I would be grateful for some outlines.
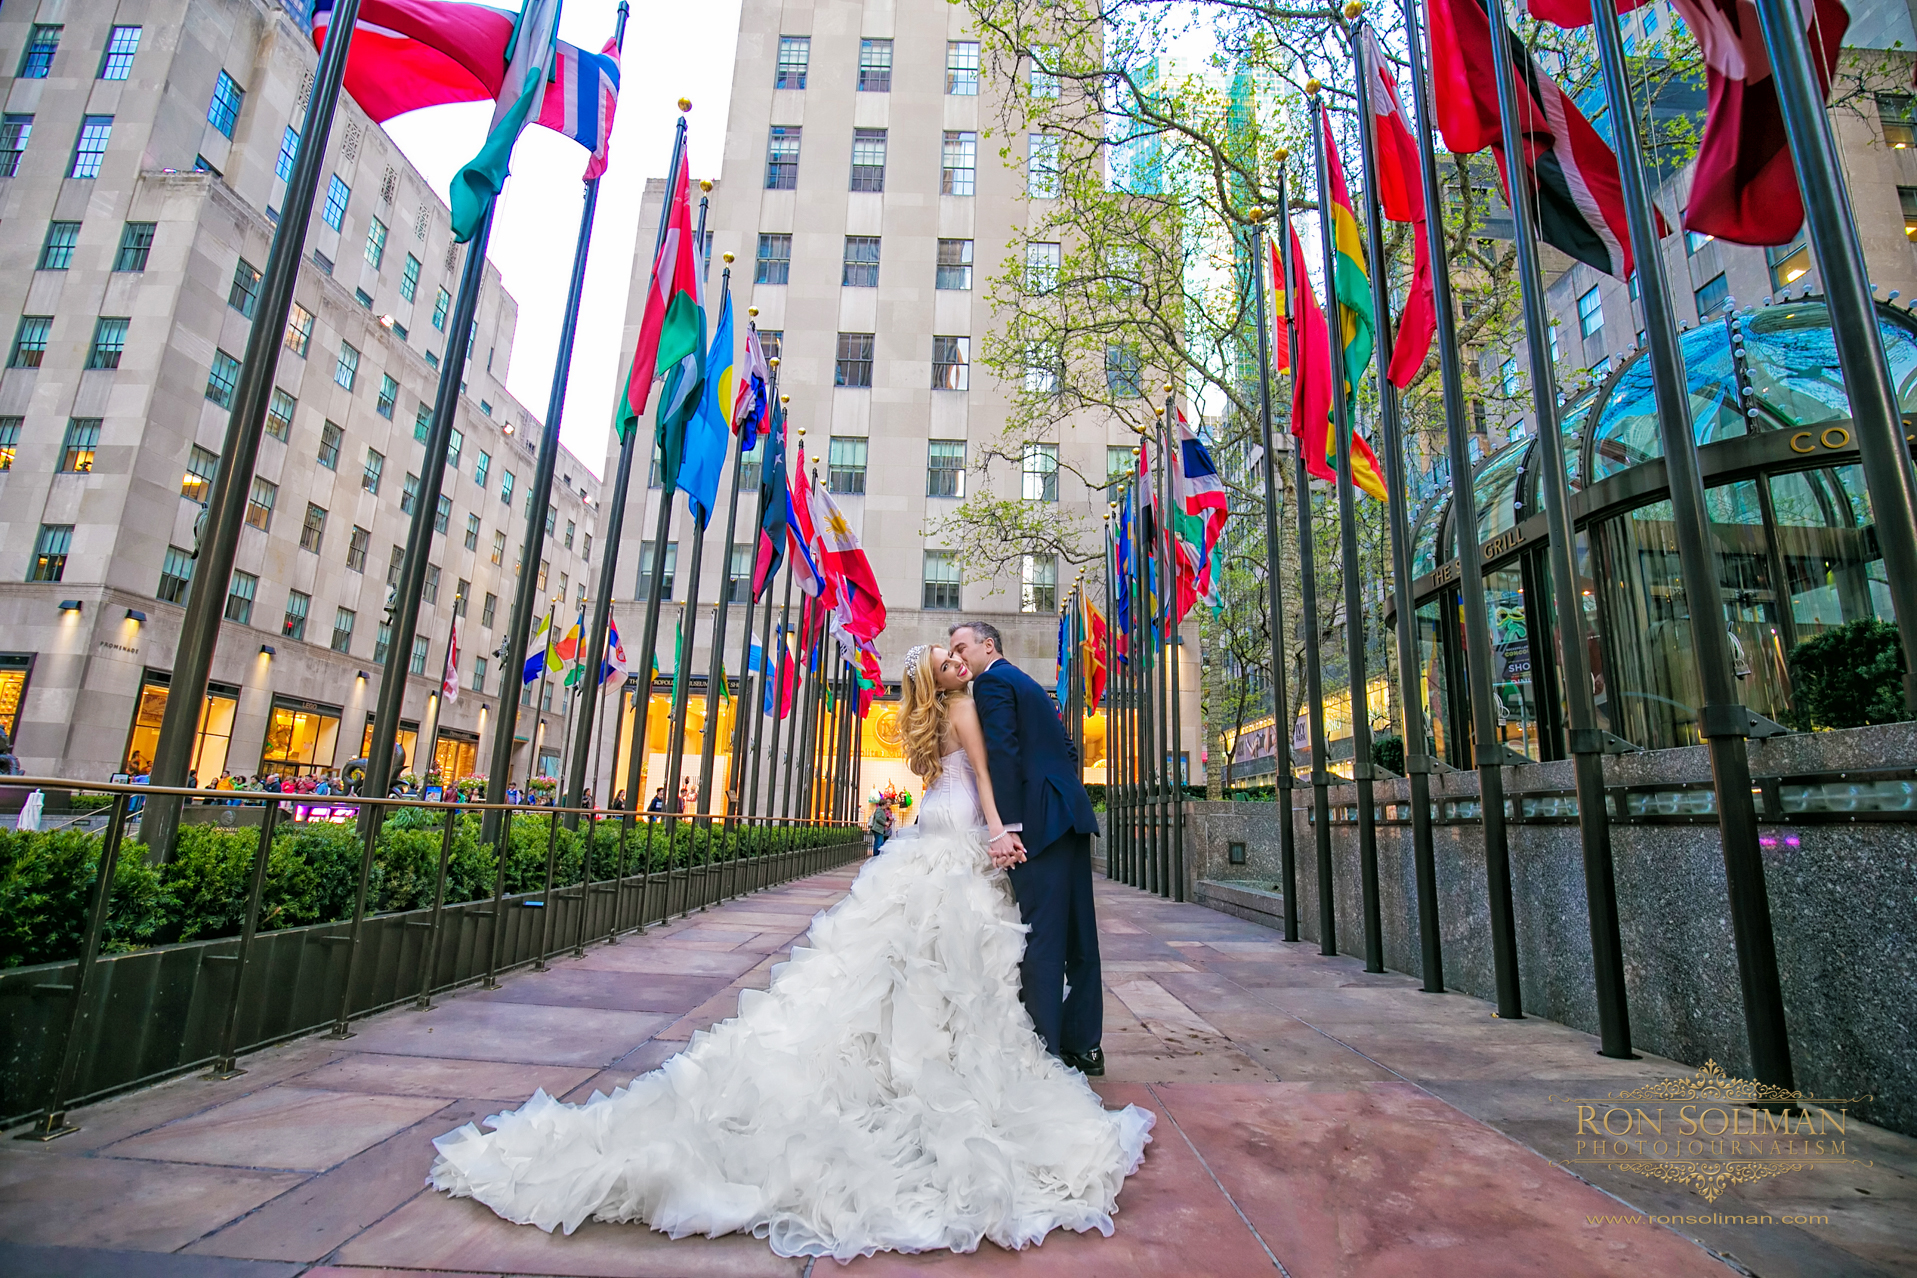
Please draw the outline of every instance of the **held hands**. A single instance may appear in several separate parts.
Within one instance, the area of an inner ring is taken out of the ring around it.
[[[1026,854],[1020,835],[1013,831],[1001,831],[990,839],[988,848],[994,869],[1002,869],[1026,862]]]

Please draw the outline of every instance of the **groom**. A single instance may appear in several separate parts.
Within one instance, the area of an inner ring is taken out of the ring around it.
[[[976,620],[951,627],[951,649],[974,673],[973,695],[982,726],[993,793],[1006,833],[991,849],[994,865],[1006,866],[1022,919],[1031,928],[1021,966],[1022,1000],[1048,1050],[1087,1075],[1103,1076],[1101,980],[1090,855],[1090,837],[1099,827],[1081,779],[1079,759],[1049,694],[1033,679],[1002,656],[998,629]]]

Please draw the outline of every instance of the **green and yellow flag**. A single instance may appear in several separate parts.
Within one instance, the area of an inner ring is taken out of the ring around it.
[[[1356,388],[1370,369],[1374,348],[1376,321],[1362,237],[1327,114],[1321,112],[1330,202],[1328,227],[1332,243],[1333,276],[1330,290],[1339,315],[1339,339],[1343,355],[1347,429],[1356,412]],[[1387,499],[1382,469],[1367,443],[1353,431],[1351,439],[1352,483],[1379,501]],[[1335,441],[1328,431],[1329,463],[1335,467]]]

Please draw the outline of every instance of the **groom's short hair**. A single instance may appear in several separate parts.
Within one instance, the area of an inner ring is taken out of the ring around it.
[[[948,628],[948,638],[956,634],[959,629],[970,629],[981,642],[989,642],[1002,656],[1004,651],[1001,635],[997,628],[987,622],[979,621],[963,621]]]

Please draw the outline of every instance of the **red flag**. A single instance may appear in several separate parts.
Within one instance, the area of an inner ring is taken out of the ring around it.
[[[1366,25],[1363,35],[1368,72],[1367,101],[1372,114],[1379,171],[1373,176],[1384,218],[1413,226],[1414,273],[1404,310],[1399,319],[1387,375],[1391,382],[1402,389],[1409,386],[1423,366],[1435,334],[1436,318],[1429,250],[1425,234],[1426,218],[1422,177],[1418,154],[1388,61],[1372,29]]]
[[[517,15],[484,5],[433,0],[361,0],[344,76],[344,88],[376,123],[431,105],[494,99],[501,90]],[[313,9],[311,34],[316,48],[322,47],[332,18],[333,0],[318,0]]]
[[[667,220],[666,234],[660,240],[642,319],[642,324],[630,371],[619,427],[623,439],[644,414],[655,377],[658,349],[670,302],[681,292],[697,299],[699,292],[694,228],[689,197],[689,155],[682,149],[675,188],[670,194],[664,214]]]
[[[1274,371],[1283,371],[1289,368],[1289,342],[1285,339],[1290,327],[1289,310],[1280,249],[1275,240],[1268,244],[1270,256],[1270,269],[1275,329],[1272,365]]]
[[[1291,277],[1288,295],[1296,300],[1291,319],[1297,334],[1298,367],[1293,370],[1291,431],[1299,440],[1310,476],[1333,483],[1337,475],[1327,463],[1331,403],[1331,352],[1329,330],[1304,265],[1304,254],[1294,225],[1288,228],[1291,246]]]
[[[1516,104],[1524,147],[1523,163],[1530,169],[1541,239],[1569,255],[1621,280],[1630,277],[1632,262],[1616,158],[1597,132],[1508,27],[1504,32],[1517,80]],[[1464,155],[1491,148],[1498,162],[1508,198],[1510,177],[1502,142],[1489,22],[1482,0],[1433,0],[1430,9],[1431,68],[1437,121],[1449,150]]]

